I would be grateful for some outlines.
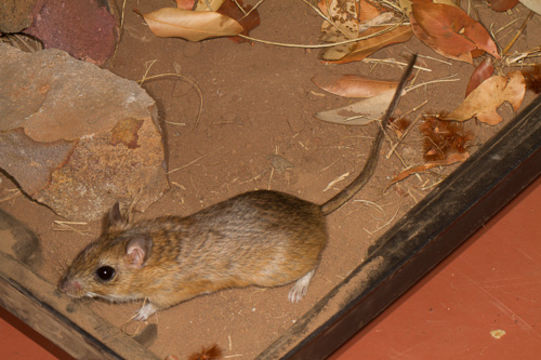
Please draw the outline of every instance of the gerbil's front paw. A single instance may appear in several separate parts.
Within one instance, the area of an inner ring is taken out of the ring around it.
[[[315,270],[312,270],[305,275],[296,282],[291,289],[289,293],[288,298],[291,303],[297,303],[305,296],[312,277],[314,274]]]
[[[139,311],[135,314],[134,319],[139,321],[143,321],[147,320],[148,317],[153,314],[157,311],[156,307],[151,303],[146,303],[138,310]]]

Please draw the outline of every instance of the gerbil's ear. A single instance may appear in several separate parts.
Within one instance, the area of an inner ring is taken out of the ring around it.
[[[126,247],[126,255],[128,264],[135,268],[139,268],[143,267],[145,262],[149,257],[151,253],[152,247],[152,240],[149,236],[138,235],[129,241]]]
[[[115,203],[108,213],[105,222],[105,230],[108,231],[123,230],[128,224],[128,218],[122,215],[120,210],[120,206],[118,202]]]

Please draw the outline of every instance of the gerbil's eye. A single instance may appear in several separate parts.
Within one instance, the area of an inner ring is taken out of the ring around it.
[[[115,269],[110,266],[101,266],[101,267],[97,269],[96,273],[99,278],[100,279],[104,281],[108,281],[112,279],[115,273]]]

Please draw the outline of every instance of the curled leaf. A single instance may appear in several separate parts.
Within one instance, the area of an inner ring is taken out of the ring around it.
[[[383,11],[383,8],[375,6],[375,2],[371,2],[367,0],[321,0],[318,4],[322,12],[327,16],[328,20],[323,23],[321,29],[321,42],[334,43],[358,38],[362,36],[375,36],[364,40],[335,46],[322,50],[319,56],[325,63],[346,63],[354,61],[359,61],[380,49],[391,44],[406,41],[411,37],[411,30],[409,26],[392,26],[387,24],[394,22],[393,13]]]
[[[492,64],[491,58],[488,57],[480,63],[474,71],[471,76],[466,90],[466,97],[480,84],[485,80],[492,76],[494,71],[494,67]]]
[[[449,120],[464,121],[474,117],[485,123],[492,125],[497,124],[503,120],[497,111],[498,107],[506,101],[510,103],[516,112],[521,104],[525,94],[526,89],[524,75],[519,71],[514,71],[505,76],[493,76],[483,82],[466,97],[462,104],[457,107],[453,112],[443,117],[444,120]]]
[[[385,91],[396,89],[397,82],[375,80],[355,75],[344,75],[338,76],[325,74],[321,74],[314,77],[312,80],[319,88],[333,94],[344,97],[365,98],[371,97],[379,94]]]
[[[199,41],[207,38],[237,35],[245,29],[235,20],[216,12],[204,11],[191,11],[175,8],[163,8],[150,13],[142,14],[150,29],[156,36],[163,37],[179,37],[193,41]]]
[[[479,23],[471,18],[461,9],[457,7],[444,4],[436,4],[426,0],[413,0],[412,11],[410,18],[414,34],[429,47],[444,56],[465,62],[472,63],[472,51],[478,49],[483,50],[495,57],[500,58],[496,45],[485,28]]]
[[[421,172],[423,172],[436,167],[443,166],[447,166],[453,164],[457,162],[463,162],[469,158],[469,153],[465,152],[463,153],[457,153],[451,154],[444,160],[435,161],[426,163],[421,165],[406,169],[394,177],[390,185],[398,182],[403,180],[411,175]]]
[[[388,30],[377,36],[360,41],[347,45],[334,47],[322,52],[320,58],[326,63],[342,64],[356,61],[360,61],[381,49],[392,44],[404,42],[408,41],[412,35],[412,30],[410,26],[400,26],[393,28],[390,26],[376,26],[368,29],[361,34],[363,36],[367,36],[381,31]],[[344,54],[343,48],[347,48],[347,52]]]
[[[388,90],[384,91],[375,96],[367,98],[353,104],[335,109],[320,112],[314,115],[315,117],[321,120],[346,125],[364,125],[374,120],[379,119],[382,117],[391,101],[395,91],[393,88]]]

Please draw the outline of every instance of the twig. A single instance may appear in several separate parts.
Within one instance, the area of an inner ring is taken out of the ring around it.
[[[362,60],[362,61],[366,63],[381,63],[386,64],[397,65],[403,67],[405,67],[409,64],[402,62],[398,61],[392,58],[384,59],[366,58]],[[414,65],[414,69],[420,70],[428,72],[432,72],[432,70],[431,69],[416,65]]]
[[[418,57],[424,58],[435,61],[448,65],[452,65],[453,64],[447,61],[430,56],[419,54],[418,53]]]
[[[304,48],[309,49],[328,48],[336,46],[341,45],[352,43],[376,37],[393,30],[394,29],[401,25],[400,24],[396,24],[369,35],[356,38],[333,43],[323,44],[298,44],[284,43],[264,40],[255,38],[241,34],[236,35],[247,40],[272,45],[291,48]]]
[[[458,74],[454,74],[447,77],[440,79],[433,80],[418,84],[405,89],[404,88],[404,93],[407,93],[420,87],[425,86],[431,84],[445,82],[451,82],[460,81],[460,79],[455,77]]]
[[[530,12],[513,38],[506,47],[502,50],[502,55],[505,55],[510,49],[514,44],[525,29],[528,22],[533,16],[534,12],[530,10]]]
[[[233,0],[233,1],[238,8],[243,14],[243,17],[245,17],[247,12],[245,10],[238,2],[237,0]]]
[[[245,14],[241,19],[246,17],[248,16],[260,6],[265,0],[259,0],[249,11],[245,13]]]
[[[167,174],[170,174],[186,168],[194,164],[208,155],[209,154],[204,154],[186,164],[174,169],[167,172]]]
[[[324,192],[328,191],[332,186],[339,182],[343,180],[348,176],[351,174],[348,172],[345,173],[339,176],[330,182],[329,183],[323,191]]]
[[[176,77],[192,85],[199,95],[200,101],[198,112],[195,124],[195,128],[198,126],[203,106],[203,95],[201,90],[196,82],[181,74],[177,73],[165,73],[151,76],[147,77],[148,72],[153,64],[154,64],[155,60],[150,64],[142,79],[137,82],[141,85],[146,81],[149,81],[169,77]]]

